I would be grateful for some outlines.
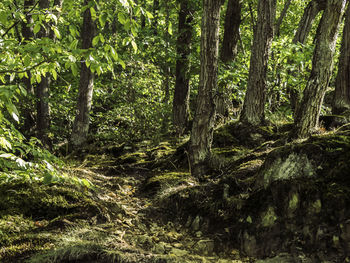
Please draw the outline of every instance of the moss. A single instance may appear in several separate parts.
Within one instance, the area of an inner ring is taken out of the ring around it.
[[[148,183],[158,183],[162,185],[164,184],[173,185],[177,183],[185,181],[190,175],[189,173],[181,172],[170,172],[162,174],[150,178],[148,181]]]
[[[261,225],[264,227],[271,227],[277,219],[277,216],[273,207],[269,206],[267,210],[262,214],[261,219]]]
[[[144,152],[134,152],[132,153],[128,153],[121,156],[117,159],[117,163],[122,164],[139,164],[147,162],[144,160],[147,158],[147,154]]]

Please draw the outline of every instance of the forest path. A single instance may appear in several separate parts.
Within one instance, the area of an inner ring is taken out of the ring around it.
[[[101,164],[96,168],[87,166],[83,168],[76,168],[74,172],[89,180],[98,187],[96,198],[103,202],[116,205],[106,209],[108,218],[107,222],[100,223],[97,218],[90,228],[83,231],[92,231],[86,239],[82,236],[80,237],[82,242],[86,242],[94,231],[96,236],[106,235],[106,239],[98,239],[98,245],[103,247],[104,252],[102,258],[108,259],[106,261],[92,260],[91,262],[222,262],[220,263],[231,262],[235,263],[244,262],[250,262],[248,258],[240,260],[239,251],[233,249],[231,255],[216,254],[214,244],[212,237],[201,234],[194,234],[183,226],[173,221],[164,222],[162,219],[164,216],[162,210],[157,209],[153,199],[143,193],[143,190],[146,176],[149,171],[141,165],[137,164],[118,165],[118,169],[112,168],[106,169]],[[77,229],[67,233],[68,236],[74,236]]]

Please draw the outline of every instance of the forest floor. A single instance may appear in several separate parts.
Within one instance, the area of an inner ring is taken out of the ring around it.
[[[107,155],[100,149],[98,154],[87,154],[82,161],[75,161],[68,170],[70,174],[82,179],[87,179],[94,185],[93,189],[70,186],[62,186],[28,185],[22,182],[14,183],[0,189],[3,202],[18,204],[4,212],[0,221],[0,236],[2,243],[0,247],[0,262],[136,262],[253,262],[249,258],[241,256],[237,249],[231,249],[229,253],[222,251],[215,246],[213,236],[184,226],[181,221],[166,216],[168,212],[157,206],[158,197],[146,189],[147,181],[151,173],[153,178],[161,177],[165,174],[160,170],[151,171],[148,165],[153,164],[163,157],[168,156],[175,152],[175,148],[166,143],[155,149],[150,149],[146,141],[146,145],[139,147],[137,152],[130,151],[115,158],[111,152],[120,150],[117,146],[106,148]],[[188,175],[185,180],[190,184],[196,184]],[[183,173],[168,173],[176,178]],[[151,157],[152,153],[161,155]],[[42,195],[45,190],[49,195]],[[47,190],[54,187],[55,191]],[[29,205],[32,209],[26,210]]]
[[[348,174],[350,167],[350,129],[319,133],[308,140],[288,141],[289,124],[282,127],[259,127],[253,130],[234,123],[216,130],[214,138],[213,157],[208,165],[211,170],[203,183],[191,177],[188,156],[188,137],[181,140],[165,141],[155,145],[149,142],[117,145],[110,144],[92,145],[68,157],[66,171],[69,175],[91,181],[94,187],[87,187],[66,183],[46,185],[25,180],[16,180],[0,184],[0,262],[28,262],[32,263],[55,262],[160,262],[258,262],[262,263],[287,262],[309,263],[316,262],[349,262],[350,240],[350,180]]]

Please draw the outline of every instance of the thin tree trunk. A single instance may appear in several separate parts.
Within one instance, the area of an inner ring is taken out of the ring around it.
[[[159,10],[160,6],[159,5],[159,0],[154,0],[153,3],[153,13],[152,28],[155,36],[156,35],[158,34],[158,24],[159,14]]]
[[[326,1],[324,0],[311,0],[310,2],[304,10],[303,16],[299,22],[298,28],[296,33],[293,39],[293,43],[298,43],[304,44],[311,29],[314,20],[319,13],[320,11],[324,10],[326,5]]]
[[[170,97],[170,75],[171,71],[170,66],[168,62],[165,62],[164,68],[164,82],[163,80],[164,86],[164,97],[163,102],[166,109],[168,109]],[[166,12],[165,23],[166,29],[167,29],[165,33],[165,43],[166,41],[165,48],[165,61],[166,61],[169,56],[169,49],[170,35],[168,30],[170,23],[170,15],[169,4],[166,0],[165,5]],[[166,110],[164,115],[163,116],[162,125],[161,129],[162,133],[166,133],[168,131],[169,125],[168,126],[170,117],[167,113],[168,113],[168,110]]]
[[[189,57],[191,50],[191,46],[193,26],[192,27],[193,13],[192,15],[193,10],[188,6],[188,1],[184,0],[181,0],[180,5],[180,9],[178,17],[179,21],[178,26],[177,51],[176,72],[175,88],[173,102],[173,122],[177,135],[182,135],[188,127],[189,117],[190,119],[189,99],[190,91],[189,82],[190,78],[189,73]]]
[[[237,49],[238,43],[240,36],[239,29],[241,21],[241,0],[229,0],[228,3],[225,18],[224,31],[224,35],[223,39],[221,52],[220,57],[223,62],[226,63],[230,61],[233,61],[237,53]]]
[[[221,1],[213,0],[203,0],[203,13],[201,29],[201,60],[200,83],[198,93],[196,112],[193,123],[190,146],[191,172],[194,177],[201,178],[206,174],[206,161],[210,158],[215,116],[214,92],[215,92],[217,85],[218,57],[219,35]]]
[[[79,87],[79,91],[77,105],[77,111],[74,123],[71,137],[71,141],[74,147],[80,146],[86,141],[89,129],[90,116],[90,112],[92,104],[92,99],[94,84],[94,75],[88,67],[87,67],[85,62],[81,62],[81,67]],[[94,22],[91,16],[90,9],[86,9],[83,14],[82,39],[82,49],[88,49],[92,47],[92,40],[95,35],[96,31],[96,27]],[[84,5],[88,5],[89,0],[84,0]]]
[[[280,29],[283,21],[286,15],[292,0],[287,0],[281,13],[278,19],[277,20],[275,27],[275,35],[278,36],[280,35]]]
[[[258,0],[258,16],[257,23],[254,29],[254,37],[250,62],[249,76],[248,81],[246,94],[240,120],[245,123],[251,125],[258,125],[263,123],[265,118],[264,113],[266,90],[266,79],[269,53],[274,34],[274,25],[276,9],[276,0]]]
[[[51,142],[48,136],[50,125],[50,116],[49,97],[49,93],[50,79],[48,75],[41,77],[41,82],[36,86],[35,92],[37,100],[37,118],[36,122],[37,126],[37,135],[44,145],[51,148]],[[40,9],[44,12],[49,9],[50,5],[50,0],[40,0],[39,5]],[[41,38],[49,37],[49,29],[42,27],[38,34],[38,37]]]
[[[295,44],[300,43],[304,45],[310,32],[314,21],[316,17],[321,11],[325,9],[325,0],[311,0],[304,10],[303,15],[300,20],[297,30],[292,41]],[[299,102],[299,90],[294,87],[288,85],[287,92],[289,95],[291,106],[294,115]],[[288,71],[288,75],[295,77],[299,73],[294,71]],[[289,61],[288,64],[293,64],[293,61]]]
[[[345,23],[343,31],[343,35],[341,47],[341,50],[338,67],[338,74],[336,78],[335,91],[332,110],[333,114],[341,114],[345,111],[350,110],[350,6],[349,4],[346,13]]]
[[[319,25],[319,35],[316,36],[316,44],[313,57],[313,61],[311,74],[303,94],[303,98],[301,103],[297,110],[294,125],[295,127],[293,133],[293,137],[303,138],[307,137],[318,128],[318,122],[322,104],[332,71],[333,61],[333,57],[335,50],[336,42],[338,34],[338,29],[342,19],[346,3],[346,0],[328,0],[326,7]]]
[[[30,41],[30,39],[34,38],[33,28],[29,25],[33,24],[33,19],[31,14],[27,13],[26,17],[26,21],[22,23],[22,35],[24,39],[25,43]],[[32,112],[29,108],[25,108],[24,111],[24,118],[25,116],[24,125],[24,130],[26,134],[26,135],[30,134],[35,125],[35,117],[32,113]],[[29,98],[24,99],[28,105],[26,106],[28,107],[31,103],[30,99],[34,96],[34,89],[31,83],[31,75],[30,71],[26,71],[28,77],[23,79],[24,84]],[[24,9],[26,12],[31,8],[32,8],[34,4],[34,0],[25,0],[24,3]]]

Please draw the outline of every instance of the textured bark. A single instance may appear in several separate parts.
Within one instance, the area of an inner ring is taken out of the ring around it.
[[[335,92],[334,97],[332,110],[334,114],[341,114],[345,111],[350,109],[350,5],[348,5],[343,32],[342,44],[341,45],[341,50],[338,67],[338,74],[336,78]]]
[[[292,42],[295,44],[300,43],[304,45],[306,41],[312,27],[314,21],[316,17],[321,11],[325,9],[326,4],[325,0],[311,0],[304,10],[303,15],[300,20],[297,31],[294,36]],[[289,94],[292,111],[295,113],[297,107],[299,102],[299,94],[298,89],[289,85],[287,88],[288,95]],[[296,76],[297,72],[290,71],[288,74],[292,76]],[[293,61],[289,61],[288,64],[293,64]]]
[[[275,29],[275,35],[278,36],[280,35],[280,30],[283,20],[284,19],[286,15],[288,10],[291,3],[291,0],[287,0],[281,13],[279,17],[276,22]]]
[[[319,13],[320,11],[324,10],[326,5],[326,1],[324,0],[311,0],[310,2],[304,10],[303,16],[299,22],[298,28],[296,33],[293,39],[293,43],[299,43],[297,42],[304,44],[311,29],[313,24],[314,20]]]
[[[89,129],[90,113],[91,108],[92,104],[92,99],[94,84],[94,75],[84,62],[82,62],[81,67],[79,87],[79,91],[77,105],[77,111],[73,127],[71,138],[72,145],[76,147],[80,146],[86,141]],[[90,9],[86,9],[83,15],[82,40],[82,49],[88,49],[92,47],[92,40],[95,35],[96,30],[96,26],[94,22],[91,17]],[[84,5],[88,4],[90,0],[85,0]]]
[[[191,50],[192,30],[193,32],[192,19],[193,21],[192,11],[188,5],[188,1],[184,0],[181,0],[180,5],[180,9],[178,17],[179,21],[178,26],[177,51],[176,72],[175,88],[173,102],[173,124],[177,134],[182,135],[185,131],[187,129],[190,116],[189,101],[189,97],[190,91],[189,82],[190,78],[189,73],[189,57]]]
[[[33,19],[31,14],[27,12],[26,19],[26,20],[22,22],[22,35],[24,39],[25,42],[29,41],[34,38],[33,28],[29,25],[33,24]],[[35,123],[35,117],[31,110],[28,109],[30,108],[25,108],[24,113],[25,120],[24,121],[24,131],[26,135],[30,134],[33,129],[34,129]],[[28,96],[34,96],[34,89],[31,83],[31,75],[30,71],[27,71],[28,78],[24,78],[23,81],[27,91]],[[24,3],[24,9],[26,12],[31,8],[32,8],[34,4],[34,0],[25,0]],[[30,100],[27,98],[25,98],[26,104],[31,104]]]
[[[153,3],[153,13],[152,28],[155,36],[156,35],[158,34],[157,30],[158,32],[158,19],[160,4],[159,5],[159,0],[154,0]]]
[[[37,128],[37,136],[42,142],[45,146],[49,147],[51,146],[51,142],[48,136],[50,125],[50,116],[49,97],[49,93],[50,79],[48,75],[41,77],[41,82],[36,86],[35,93],[37,100],[36,106],[37,108],[36,126]],[[49,9],[50,5],[50,0],[40,0],[39,5],[40,9],[44,11],[45,10]],[[44,38],[49,37],[49,32],[48,27],[44,28],[42,27],[37,36],[40,38]]]
[[[276,0],[258,0],[258,14],[257,23],[254,29],[254,37],[251,55],[250,64],[249,75],[246,94],[240,120],[245,123],[251,125],[258,125],[264,122],[265,117],[264,112],[266,92],[266,80],[269,52],[272,43],[274,32],[274,25],[276,9]]]
[[[237,53],[238,42],[240,38],[240,34],[239,29],[241,21],[241,0],[229,0],[228,3],[225,18],[224,30],[224,34],[221,51],[220,56],[221,60],[225,63],[234,60]]]
[[[215,113],[214,94],[217,84],[218,58],[219,34],[221,1],[213,0],[203,0],[203,12],[201,30],[201,60],[200,83],[198,93],[196,111],[193,123],[190,145],[190,149],[191,169],[192,175],[198,178],[202,178],[206,172],[206,162],[210,157],[215,117]]]
[[[338,29],[345,9],[346,0],[328,0],[327,3],[326,8],[322,16],[319,27],[319,35],[316,36],[316,44],[313,56],[313,61],[311,74],[307,84],[304,90],[302,102],[297,109],[294,125],[295,125],[293,136],[300,138],[305,138],[318,128],[318,121],[324,97],[329,81],[331,75],[336,42],[338,33]]]

